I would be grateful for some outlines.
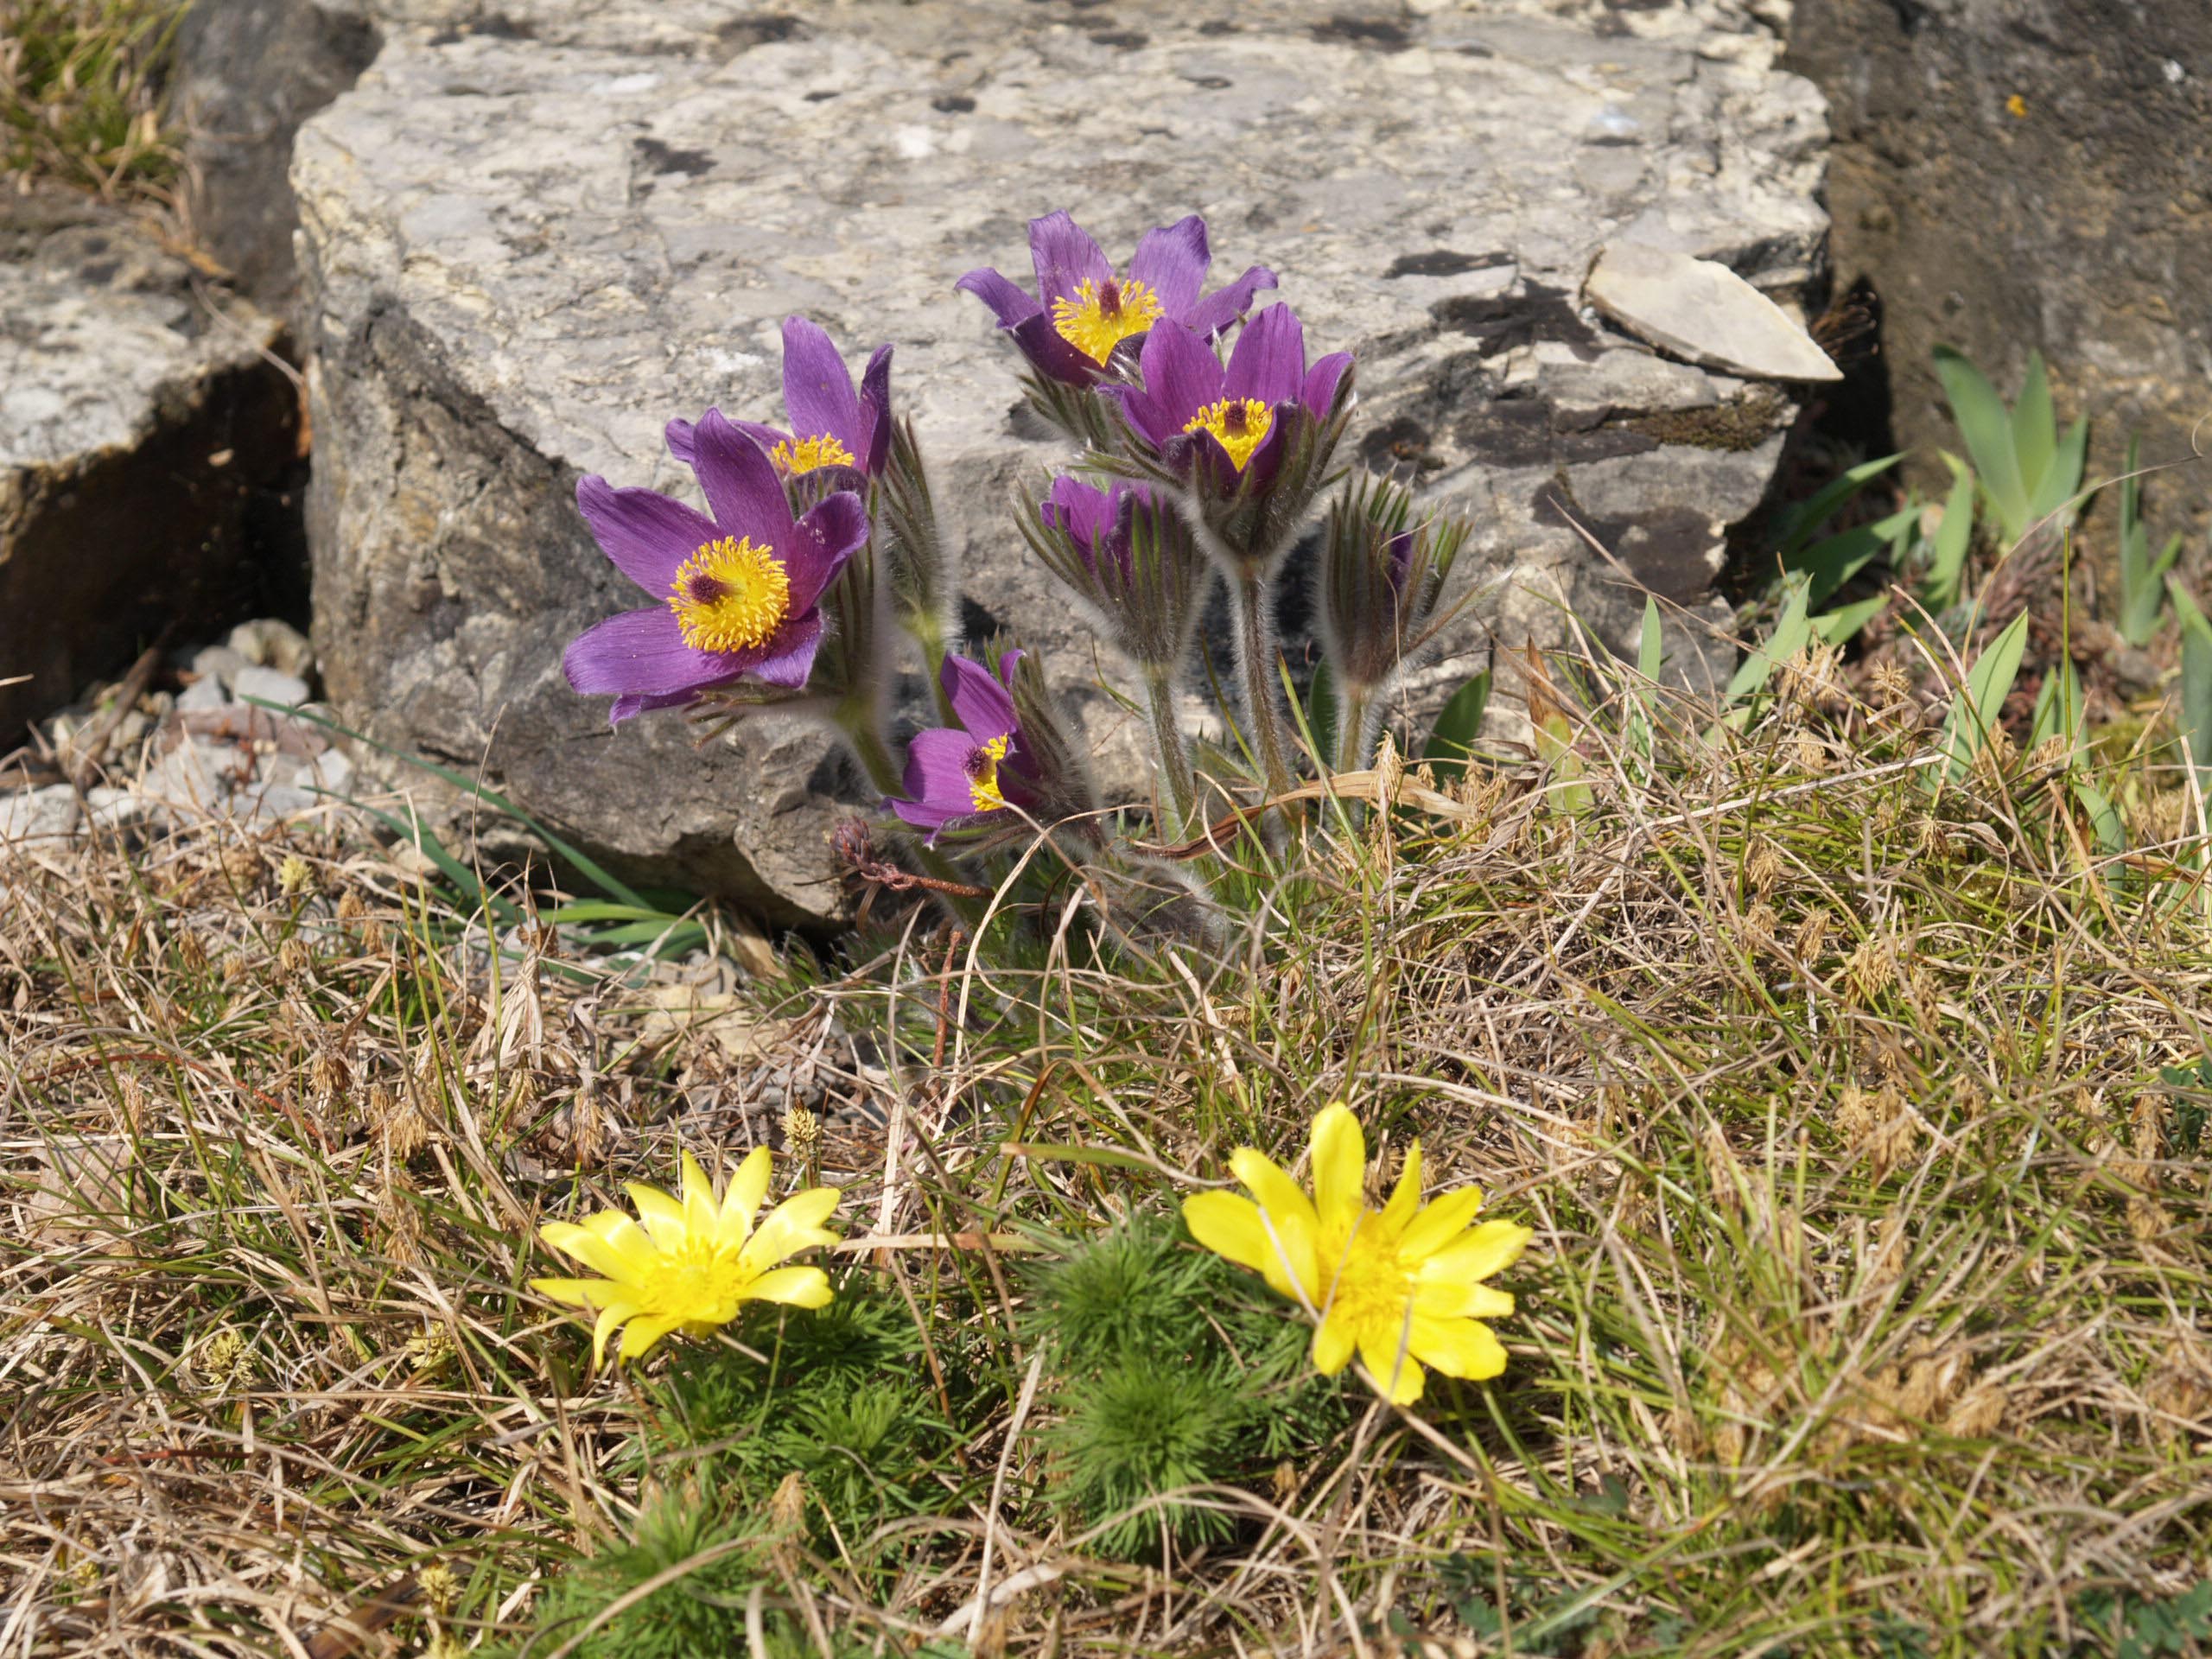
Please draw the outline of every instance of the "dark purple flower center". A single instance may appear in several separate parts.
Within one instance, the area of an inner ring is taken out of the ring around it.
[[[1109,319],[1118,319],[1122,312],[1122,296],[1120,286],[1115,279],[1109,277],[1097,290],[1098,307],[1102,315]]]
[[[688,575],[683,582],[683,596],[696,605],[711,605],[726,595],[729,590],[725,583],[715,576],[703,571],[697,571]]]

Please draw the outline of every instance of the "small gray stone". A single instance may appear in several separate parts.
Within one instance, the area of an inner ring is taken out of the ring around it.
[[[249,665],[249,659],[227,645],[206,646],[194,654],[189,664],[193,672],[204,677],[212,677],[226,690],[232,685],[238,672]]]
[[[290,625],[278,619],[260,619],[239,624],[230,632],[228,648],[240,656],[245,663],[274,669],[302,680],[314,671],[315,652],[308,639]]]
[[[76,791],[66,783],[38,790],[0,794],[0,845],[66,836],[75,830],[81,812]]]
[[[145,773],[137,791],[143,800],[162,806],[198,813],[221,813],[227,810],[231,789],[226,772],[233,758],[230,752],[186,741],[159,759]]]
[[[1618,243],[1606,247],[1585,280],[1584,296],[1600,311],[1643,339],[1692,359],[1755,378],[1804,382],[1839,380],[1842,375],[1832,359],[1789,315],[1725,264],[1639,243]]]
[[[238,671],[231,688],[240,701],[253,697],[287,707],[296,707],[307,702],[309,690],[304,681],[296,676],[270,667],[251,664]]]
[[[118,828],[135,823],[158,814],[160,809],[133,791],[104,785],[86,791],[86,802],[91,810],[91,823],[98,828]]]
[[[207,672],[178,694],[175,706],[177,711],[187,714],[219,709],[228,705],[230,701],[221,679],[213,673]]]

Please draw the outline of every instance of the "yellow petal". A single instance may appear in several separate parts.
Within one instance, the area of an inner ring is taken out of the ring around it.
[[[611,1250],[623,1269],[614,1276],[633,1276],[651,1271],[661,1263],[664,1255],[650,1237],[633,1218],[624,1212],[610,1211],[588,1217],[582,1225]]]
[[[1415,1262],[1454,1239],[1469,1226],[1483,1203],[1481,1190],[1469,1185],[1444,1194],[1419,1211],[1408,1224],[1399,1241],[1400,1259]]]
[[[1184,1216],[1193,1237],[1203,1247],[1243,1268],[1261,1273],[1277,1293],[1295,1299],[1300,1294],[1285,1253],[1254,1201],[1224,1191],[1194,1194],[1184,1202]]]
[[[673,1252],[683,1249],[688,1230],[688,1219],[684,1207],[665,1192],[642,1183],[628,1183],[625,1188],[639,1212],[643,1227],[658,1249]]]
[[[1438,1281],[1418,1284],[1413,1303],[1417,1315],[1437,1319],[1475,1318],[1500,1319],[1510,1316],[1515,1309],[1515,1297],[1485,1284],[1462,1281]]]
[[[1507,1356],[1502,1344],[1488,1327],[1470,1319],[1440,1319],[1417,1315],[1413,1322],[1411,1350],[1421,1361],[1448,1375],[1477,1381],[1497,1376],[1506,1368]]]
[[[617,1353],[624,1360],[639,1359],[671,1331],[685,1321],[681,1314],[640,1314],[628,1320]]]
[[[1258,1201],[1263,1222],[1306,1300],[1318,1304],[1323,1287],[1316,1262],[1319,1226],[1312,1202],[1280,1167],[1255,1149],[1240,1147],[1230,1157],[1232,1173]]]
[[[1381,1222],[1389,1235],[1395,1236],[1402,1230],[1419,1211],[1421,1186],[1421,1161],[1420,1144],[1416,1139],[1408,1146],[1401,1175],[1380,1216]]]
[[[1313,1125],[1311,1141],[1314,1206],[1324,1236],[1348,1232],[1363,1207],[1365,1156],[1363,1134],[1356,1117],[1341,1104],[1332,1104],[1317,1116]]]
[[[772,1173],[771,1154],[767,1147],[760,1146],[749,1154],[733,1175],[721,1205],[716,1239],[719,1248],[733,1251],[741,1249],[751,1235],[754,1219],[769,1190]]]
[[[1389,1402],[1399,1406],[1414,1404],[1422,1396],[1426,1378],[1418,1359],[1403,1343],[1402,1322],[1369,1321],[1359,1332],[1359,1350],[1364,1366]]]
[[[1316,1329],[1312,1351],[1313,1362],[1317,1370],[1326,1376],[1338,1375],[1350,1362],[1357,1348],[1357,1334],[1349,1320],[1339,1313],[1324,1319]]]
[[[604,1306],[620,1293],[620,1287],[605,1279],[573,1279],[543,1278],[529,1281],[530,1288],[556,1301],[588,1309]]]
[[[594,1325],[594,1370],[597,1370],[604,1366],[607,1340],[615,1328],[637,1314],[639,1310],[633,1302],[618,1300],[611,1302],[601,1310]]]
[[[686,1150],[680,1153],[682,1201],[687,1230],[690,1236],[703,1241],[714,1237],[718,1213],[712,1183],[690,1152]]]
[[[779,1268],[763,1274],[750,1282],[743,1292],[744,1300],[758,1300],[809,1308],[825,1306],[833,1298],[833,1291],[826,1274],[819,1267]]]
[[[618,1280],[631,1276],[632,1268],[623,1254],[595,1231],[580,1224],[559,1222],[544,1224],[540,1229],[540,1238],[550,1248],[575,1258],[603,1275]]]
[[[1418,1270],[1422,1281],[1471,1281],[1487,1278],[1513,1264],[1519,1258],[1534,1233],[1529,1227],[1501,1220],[1480,1224],[1446,1243],[1423,1259]]]
[[[835,1243],[838,1236],[820,1225],[835,1210],[842,1196],[839,1189],[821,1187],[805,1190],[784,1201],[766,1216],[740,1253],[740,1262],[748,1273],[761,1274],[800,1249]]]

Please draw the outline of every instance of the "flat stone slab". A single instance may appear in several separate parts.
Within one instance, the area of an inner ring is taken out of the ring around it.
[[[1638,581],[1706,618],[1725,537],[1770,483],[1792,404],[1770,388],[1664,360],[1580,306],[1581,280],[1602,245],[1630,240],[1719,260],[1786,299],[1813,273],[1822,239],[1823,107],[1808,84],[1774,67],[1777,41],[1733,0],[1618,11],[1598,0],[1496,0],[1471,10],[1324,18],[1305,5],[1257,3],[1217,21],[997,0],[856,3],[774,16],[702,4],[518,0],[492,33],[410,6],[386,17],[385,49],[359,83],[302,128],[293,162],[315,363],[316,646],[333,699],[372,734],[474,766],[549,823],[634,871],[707,882],[787,920],[831,914],[839,899],[823,834],[856,788],[815,731],[763,718],[701,752],[672,715],[607,729],[602,705],[570,694],[557,668],[561,642],[606,613],[642,602],[594,548],[569,499],[580,473],[690,493],[660,435],[671,415],[779,417],[779,321],[804,311],[854,356],[895,342],[894,402],[916,419],[950,539],[964,551],[971,626],[1010,626],[1040,650],[1100,746],[1108,778],[1134,785],[1140,727],[1104,687],[1124,678],[1014,534],[1007,492],[1040,485],[1068,454],[1020,410],[1016,354],[954,280],[983,264],[1027,281],[1026,219],[1065,206],[1121,261],[1145,228],[1198,211],[1210,222],[1217,283],[1257,262],[1276,269],[1313,350],[1359,354],[1358,452],[1470,511],[1478,526],[1465,581],[1495,582],[1410,694],[1432,707],[1503,645],[1561,638],[1563,605],[1624,644],[1643,593],[1588,552],[1571,518],[1607,543]],[[1698,637],[1669,638],[1688,672],[1705,665]]]
[[[1642,339],[1695,361],[1741,375],[1784,381],[1823,382],[1841,379],[1840,371],[1801,324],[1726,265],[1674,251],[1631,242],[1610,245],[1601,253],[1584,284],[1584,295],[1597,309]]]

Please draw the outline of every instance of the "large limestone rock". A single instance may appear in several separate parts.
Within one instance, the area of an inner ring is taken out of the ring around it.
[[[280,334],[273,321],[206,284],[124,216],[71,195],[0,195],[0,755],[16,747],[28,721],[66,702],[92,677],[120,667],[167,630],[180,641],[252,605],[258,583],[247,534],[260,491],[296,457],[298,396],[267,356]]]
[[[672,716],[607,729],[601,707],[568,692],[556,664],[565,638],[637,595],[594,550],[569,500],[579,473],[688,490],[660,442],[664,421],[707,406],[764,417],[779,408],[777,323],[803,310],[852,352],[896,341],[895,397],[918,419],[976,621],[1008,624],[1040,647],[1110,760],[1139,741],[1099,682],[1117,674],[1013,533],[1004,498],[1064,456],[1016,410],[1015,356],[953,279],[979,264],[1026,272],[1025,219],[1064,205],[1122,257],[1143,228],[1198,210],[1209,218],[1219,277],[1258,261],[1277,268],[1313,349],[1359,353],[1363,452],[1459,501],[1481,525],[1468,581],[1503,578],[1418,689],[1433,703],[1503,645],[1560,637],[1562,603],[1618,640],[1631,631],[1647,583],[1704,624],[1726,617],[1707,594],[1730,527],[1753,511],[1772,478],[1792,391],[1666,360],[1581,304],[1581,281],[1603,245],[1637,241],[1721,263],[1789,304],[1820,257],[1823,114],[1809,86],[1772,67],[1778,43],[1729,0],[1651,10],[1508,0],[1421,16],[1319,18],[1304,4],[1243,6],[1211,22],[1017,3],[852,4],[785,16],[700,4],[507,5],[497,32],[386,16],[383,54],[357,86],[302,128],[293,164],[313,321],[317,639],[329,690],[377,735],[474,766],[564,832],[651,871],[708,880],[786,918],[827,912],[836,890],[822,832],[852,785],[817,734],[763,720],[698,754]],[[1673,639],[1686,672],[1707,668],[1698,627]],[[1618,557],[1592,556],[1570,514]]]
[[[2063,413],[2092,417],[2091,479],[2121,473],[2131,433],[2141,432],[2145,463],[2190,460],[2212,410],[2207,321],[2212,315],[2212,7],[2194,0],[2120,6],[2103,0],[1797,0],[1789,61],[1820,83],[1833,107],[1837,141],[1830,182],[1838,278],[1870,277],[1880,296],[1897,439],[1918,448],[1924,480],[1940,489],[1949,482],[1931,446],[1958,446],[1930,358],[1938,343],[1961,349],[2010,394],[2035,349],[2047,359]],[[2146,481],[2155,542],[2185,529],[2197,550],[2212,514],[2212,475],[2195,463]]]

